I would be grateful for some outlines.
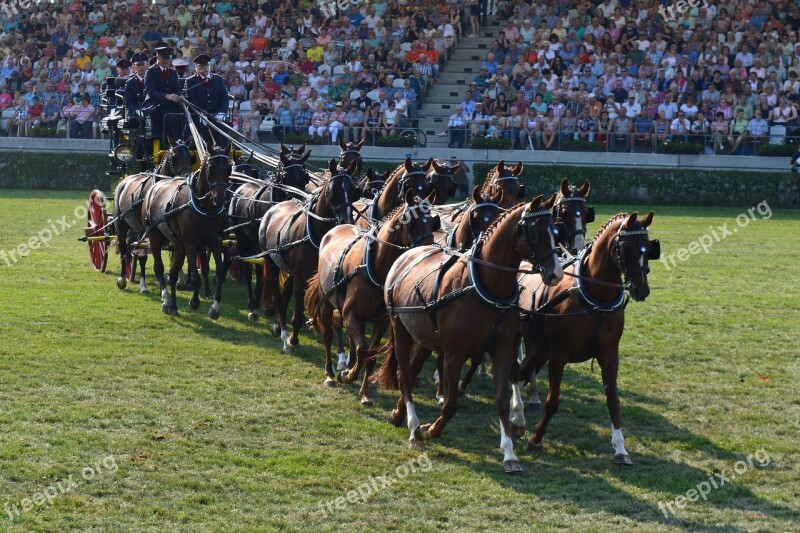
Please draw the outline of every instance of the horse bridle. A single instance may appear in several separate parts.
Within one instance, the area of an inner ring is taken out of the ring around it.
[[[634,230],[623,230],[621,225],[613,242],[613,249],[625,282],[629,282],[632,276],[641,272],[647,275],[650,271],[648,260],[658,260],[660,257],[660,240],[650,240],[651,248],[649,252],[647,250],[649,231],[645,228]],[[642,265],[632,270],[628,270],[627,265],[627,255],[621,241],[621,239],[626,237],[637,237],[636,242],[637,247],[644,256],[645,260]]]
[[[472,217],[478,214],[476,210],[486,207],[492,208],[502,213],[503,209],[495,203],[489,202],[484,202],[475,204],[470,208],[466,214],[469,218],[470,234],[474,243],[480,235],[480,233],[476,235],[475,231],[475,227],[472,222]],[[455,234],[455,230],[451,233]]]
[[[244,162],[246,163],[238,163],[233,167],[233,171],[241,173],[253,178],[258,179],[259,175],[258,174],[258,170],[253,167],[250,163]]]
[[[427,173],[421,169],[419,170],[406,171],[402,177],[399,181],[398,186],[398,195],[401,200],[404,198],[404,194],[405,188],[409,180],[414,176],[422,176],[425,180],[426,183],[428,183],[427,178]],[[423,197],[425,192],[421,186],[417,186],[418,192],[417,196]]]
[[[530,254],[531,263],[541,271],[543,268],[539,263],[539,256],[535,250],[535,246],[539,241],[537,232],[533,231],[539,221],[544,219],[548,224],[556,240],[558,235],[558,231],[554,224],[551,211],[549,209],[541,208],[532,212],[528,212],[528,204],[523,209],[521,217],[515,228],[515,246],[518,239],[517,233],[522,232],[525,238]],[[558,254],[558,248],[554,246],[541,255],[542,258],[553,255],[555,261]]]
[[[433,238],[433,231],[441,229],[441,221],[439,215],[430,212],[430,205],[425,202],[410,206],[406,206],[400,218],[400,221],[407,220],[406,224],[401,222],[405,227],[410,247],[414,247],[428,238]],[[427,216],[431,216],[434,222],[431,232],[427,232],[419,236],[414,237],[411,230],[413,214],[411,213],[415,210],[420,210],[422,217]]]
[[[340,172],[330,177],[327,188],[328,200],[334,212],[334,218],[337,225],[341,224],[339,212],[347,205],[351,204],[355,197],[349,200],[345,194],[344,202],[338,205],[333,204],[334,192],[334,184],[337,179],[346,179],[357,191],[358,185],[354,180],[353,176],[346,172]]]
[[[200,172],[207,171],[211,163],[215,159],[219,159],[223,158],[230,161],[230,157],[226,154],[221,153],[212,155],[203,161],[201,167]],[[213,182],[209,181],[208,186],[210,191],[217,188],[223,187],[227,189],[228,184],[230,180],[228,175],[227,179]],[[230,163],[227,164],[230,166]]]
[[[569,239],[579,234],[585,237],[586,233],[586,227],[584,224],[581,230],[575,230],[568,232],[565,220],[559,216],[559,207],[564,204],[570,202],[577,202],[586,205],[586,199],[581,196],[573,196],[565,197],[563,196],[558,199],[553,207],[554,217],[556,227],[559,231],[559,240],[563,239],[563,244],[568,244]],[[593,206],[585,206],[587,213],[587,217],[586,224],[590,223],[595,221],[595,211]],[[580,218],[582,214],[579,207],[575,215]]]
[[[434,171],[428,178],[428,183],[431,188],[435,188],[435,183],[434,183],[437,178],[450,180],[450,188],[449,195],[454,196],[456,192],[455,174],[445,174]]]
[[[172,166],[172,161],[175,154],[176,149],[181,146],[185,146],[188,152],[188,146],[181,142],[178,145],[170,147],[166,156],[169,160]],[[185,165],[176,170],[177,169],[173,169],[176,176],[181,176],[183,171],[186,171],[187,175],[192,173],[191,163],[190,165]]]
[[[524,184],[520,183],[518,176],[511,174],[513,175],[507,176],[499,176],[494,179],[493,184],[497,184],[499,186],[500,182],[508,180],[512,180],[516,183],[517,187],[516,191],[509,187],[508,193],[514,196],[520,200],[525,198],[525,188]],[[513,193],[516,192],[516,195]]]

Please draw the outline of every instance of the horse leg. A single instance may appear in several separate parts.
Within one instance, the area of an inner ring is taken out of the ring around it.
[[[559,405],[559,400],[560,386],[564,368],[564,364],[554,364],[551,362],[549,369],[549,389],[545,404],[543,417],[536,427],[534,436],[528,441],[528,449],[534,451],[541,451],[543,448],[542,440],[548,424],[550,420],[557,412]]]
[[[248,297],[248,320],[255,322],[258,318],[257,308],[258,306],[256,297],[253,291],[252,280],[252,267],[250,263],[240,262],[239,265],[240,277],[244,282],[246,286]],[[256,289],[258,292],[258,284]]]
[[[289,342],[289,334],[286,325],[286,317],[288,302],[288,298],[284,298],[283,292],[280,287],[279,280],[280,269],[271,258],[267,257],[266,260],[267,265],[266,270],[266,282],[267,286],[265,290],[269,291],[272,297],[272,305],[277,317],[277,332],[283,342],[283,349],[284,353],[291,353],[292,347]],[[274,324],[272,330],[273,335],[277,334]]]
[[[147,286],[145,276],[145,272],[147,260],[147,255],[143,254],[138,258],[138,262],[140,271],[140,276],[139,289],[140,293],[144,294],[149,292]]]
[[[256,272],[255,292],[254,293],[253,306],[248,315],[248,319],[254,321],[258,321],[258,312],[259,308],[258,303],[260,301],[263,288],[263,279],[260,273],[260,269],[253,269],[251,264],[247,263],[251,270]],[[252,282],[251,278],[252,274],[248,275],[248,286],[250,286]],[[240,268],[242,268],[246,263],[239,261]]]
[[[298,277],[293,283],[293,289],[294,305],[292,325],[292,334],[289,341],[293,347],[299,345],[299,332],[305,323],[304,308],[303,304],[305,291],[305,281]]]
[[[182,246],[176,244],[174,247],[173,262],[170,268],[169,280],[170,300],[169,312],[174,316],[179,316],[177,305],[176,293],[176,289],[178,274],[182,269],[186,253]]]
[[[519,372],[519,367],[516,363],[517,343],[509,346],[500,348],[491,353],[491,358],[493,369],[492,374],[495,390],[495,396],[500,422],[500,446],[504,453],[503,464],[505,474],[513,474],[522,472],[521,465],[513,450],[512,429],[510,419],[510,399],[509,382],[513,379],[517,384],[518,390]],[[522,411],[521,398],[517,389],[516,393],[521,402],[517,405],[520,413]],[[524,433],[524,418],[522,428]]]
[[[120,290],[124,289],[127,285],[126,273],[125,271],[126,259],[132,251],[128,248],[127,237],[130,230],[128,226],[121,217],[118,222],[119,226],[117,228],[117,241],[121,264],[121,271],[120,276],[117,281],[117,285]]]
[[[150,233],[149,241],[154,261],[154,273],[159,283],[161,293],[162,307],[162,311],[167,314],[169,314],[169,307],[167,304],[168,294],[166,288],[166,282],[164,272],[164,268],[163,259],[161,253],[162,238],[160,234],[156,229]]]
[[[419,432],[420,423],[414,407],[412,394],[414,382],[414,377],[411,371],[411,354],[413,341],[410,334],[399,319],[394,324],[393,336],[394,340],[393,350],[397,363],[397,374],[401,396],[401,401],[404,405],[407,418],[407,426],[410,432],[409,443],[409,448],[421,451],[426,448]],[[402,418],[399,402],[398,407],[389,416],[396,425]]]
[[[368,394],[369,386],[369,378],[373,371],[376,363],[376,354],[383,336],[388,326],[388,315],[378,320],[373,324],[373,332],[368,353],[368,357],[366,357],[364,377],[362,383],[359,393],[361,398],[361,406],[370,407],[374,404],[370,399]]]
[[[321,301],[318,317],[319,326],[322,331],[323,342],[325,349],[325,385],[329,387],[336,387],[335,374],[333,368],[331,346],[332,346],[333,330],[332,323],[333,307],[328,300]]]
[[[475,373],[480,368],[482,368],[485,375],[485,362],[483,354],[472,356],[470,367],[464,377],[459,383],[459,393],[462,394],[466,392],[468,386],[470,385]]]
[[[524,436],[526,423],[524,413],[524,407],[520,383],[521,370],[520,366],[522,353],[520,340],[520,345],[518,351],[518,359],[514,363],[511,375],[512,392],[510,421],[511,425],[511,435],[518,437]]]
[[[196,258],[197,260],[197,253],[193,247],[191,248],[187,248],[186,254],[187,254],[189,272],[188,277],[191,281],[193,294],[189,302],[189,305],[192,310],[197,310],[200,305],[199,297],[200,283],[200,276],[197,269]]]
[[[342,371],[339,375],[340,381],[346,384],[351,384],[357,379],[365,358],[365,352],[367,347],[366,338],[366,325],[358,320],[352,312],[345,312],[343,309],[343,318],[346,322],[348,334],[350,341],[355,344],[356,350],[356,360],[353,367]]]
[[[210,248],[214,258],[216,271],[216,289],[213,297],[214,300],[209,310],[208,315],[212,320],[217,320],[220,316],[220,308],[222,297],[222,287],[227,276],[227,268],[228,264],[224,259],[221,246],[218,242]]]
[[[198,253],[201,260],[201,268],[204,285],[204,299],[208,299],[212,297],[212,295],[209,281],[210,267],[210,257],[207,249],[201,249]],[[217,270],[217,278],[219,275],[221,260],[217,261],[215,256],[215,263]]]
[[[344,350],[344,340],[343,329],[341,325],[335,326],[337,325],[331,324],[337,338],[337,355],[338,359],[337,364],[337,372],[340,372],[348,368],[348,358]],[[348,343],[351,341],[348,337]]]
[[[618,367],[619,363],[618,354],[618,347],[614,346],[601,354],[597,359],[602,372],[602,377],[607,399],[607,403],[612,425],[612,445],[615,450],[614,462],[619,465],[632,466],[632,462],[627,451],[624,446],[624,438],[621,431],[620,410],[620,405],[617,387]]]
[[[443,384],[441,377],[443,374],[443,355],[437,355],[437,368],[434,375],[434,382],[436,389],[435,395],[437,399],[437,403],[439,407],[442,407],[444,403],[444,399]]]
[[[443,384],[444,392],[444,399],[441,414],[433,424],[427,424],[419,427],[420,439],[427,440],[440,437],[446,423],[456,414],[458,395],[458,387],[459,377],[463,364],[463,360],[459,360],[455,354],[446,352],[437,354],[443,361],[443,370],[440,375],[440,379]],[[414,354],[419,357],[415,362],[421,368],[424,361],[423,352]],[[430,350],[426,350],[429,355]]]

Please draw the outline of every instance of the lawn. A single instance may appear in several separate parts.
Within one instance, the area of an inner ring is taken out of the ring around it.
[[[244,287],[226,282],[220,321],[207,319],[208,301],[190,312],[187,293],[179,293],[180,318],[163,316],[151,274],[149,295],[139,295],[135,283],[117,290],[118,258],[112,255],[105,275],[92,271],[75,210],[85,203],[86,194],[0,190],[0,507],[0,531],[101,530],[219,531],[224,530],[521,530],[764,531],[800,531],[800,471],[797,448],[800,413],[800,367],[797,344],[800,333],[800,212],[775,210],[767,220],[760,215],[702,252],[671,264],[651,263],[649,300],[630,304],[621,350],[620,388],[623,429],[634,467],[613,466],[609,422],[598,367],[588,362],[567,367],[560,409],[545,438],[545,451],[532,456],[520,440],[515,447],[525,472],[512,478],[502,473],[498,423],[489,379],[477,379],[441,439],[430,443],[424,456],[407,448],[408,432],[385,421],[397,393],[374,392],[375,407],[361,408],[355,386],[323,387],[323,350],[315,337],[305,332],[294,355],[283,355],[264,322],[247,322]],[[662,241],[662,257],[678,253],[726,223],[732,230],[742,209],[658,208],[650,235]],[[433,361],[428,362],[416,396],[420,420],[430,423],[438,415],[432,387]],[[54,236],[45,246],[13,259],[8,252],[49,227]],[[597,206],[597,220],[589,235],[613,214],[642,206]],[[536,417],[528,414],[529,436]]]

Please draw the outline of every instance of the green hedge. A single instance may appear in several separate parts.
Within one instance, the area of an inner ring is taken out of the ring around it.
[[[68,154],[0,151],[0,188],[55,190],[80,190],[89,191],[95,188],[108,192],[112,190],[119,177],[104,174],[110,169],[108,157],[103,154],[72,153]]]
[[[521,179],[526,184],[529,198],[531,194],[544,194],[548,196],[557,190],[563,177],[568,177],[571,183],[582,184],[586,179],[592,182],[591,198],[593,202],[614,204],[623,203],[651,205],[713,206],[748,207],[765,200],[773,207],[800,207],[800,176],[788,172],[780,173],[671,169],[643,169],[526,164]],[[482,183],[490,168],[497,165],[477,163],[471,167],[475,183]],[[513,165],[517,161],[509,160],[506,164]]]

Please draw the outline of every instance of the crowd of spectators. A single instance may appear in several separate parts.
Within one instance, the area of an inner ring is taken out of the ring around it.
[[[780,143],[797,135],[800,64],[798,34],[800,11],[795,2],[752,0],[669,2],[606,0],[600,2],[543,0],[531,4],[523,0],[513,0],[496,4],[504,24],[488,52],[441,135],[449,135],[451,147],[463,147],[470,137],[506,138],[514,149],[557,149],[581,140],[603,143],[608,150],[657,151],[667,142],[694,142],[703,144],[705,153],[755,153],[755,146],[769,141]]]
[[[445,0],[415,4],[405,0],[383,0],[353,3],[343,10],[333,3],[286,0],[188,1],[168,0],[154,4],[139,0],[69,1],[31,3],[29,9],[18,11],[14,1],[0,7],[0,110],[7,110],[7,132],[23,136],[38,126],[60,127],[76,137],[97,137],[102,82],[116,73],[117,63],[140,51],[152,56],[155,48],[164,44],[174,47],[177,64],[184,63],[187,76],[195,69],[191,59],[203,53],[212,56],[211,71],[221,75],[236,103],[231,121],[254,139],[265,116],[274,116],[276,134],[295,133],[332,139],[348,134],[354,138],[393,134],[401,127],[414,124],[425,94],[436,81],[441,64],[460,37],[465,4]]]

